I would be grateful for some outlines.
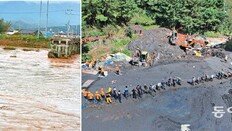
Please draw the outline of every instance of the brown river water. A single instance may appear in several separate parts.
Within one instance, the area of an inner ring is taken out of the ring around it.
[[[71,59],[48,59],[47,56],[48,50],[32,51],[22,51],[22,49],[10,50],[4,50],[0,47],[0,130],[33,130],[37,129],[54,130],[75,130],[80,129],[80,85],[79,87],[80,79],[80,74],[79,56],[75,56]]]

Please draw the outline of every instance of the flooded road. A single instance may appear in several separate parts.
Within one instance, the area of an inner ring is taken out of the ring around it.
[[[4,50],[0,47],[0,119],[0,129],[29,129],[27,130],[36,129],[79,129],[80,113],[80,96],[79,98],[80,89],[79,85],[80,79],[80,75],[79,56],[75,56],[75,58],[69,60],[49,59],[47,57],[48,50],[32,51],[22,51],[21,49],[13,50]]]

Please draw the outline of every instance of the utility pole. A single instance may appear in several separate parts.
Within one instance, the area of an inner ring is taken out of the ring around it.
[[[67,16],[68,14],[69,19],[68,17],[67,30],[67,35],[69,38],[70,28],[70,23],[71,15],[75,15],[72,13],[74,11],[71,9],[67,9],[65,13]]]
[[[48,31],[48,17],[49,5],[49,0],[47,0],[47,7],[46,20],[46,34]]]
[[[38,35],[37,33],[38,37],[37,35],[38,39],[40,36],[40,32],[41,20],[42,6],[42,0],[40,2],[40,15],[39,19],[38,32],[37,31]]]

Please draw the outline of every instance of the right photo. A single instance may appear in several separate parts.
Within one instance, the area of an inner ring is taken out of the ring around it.
[[[82,80],[81,84],[82,90],[82,130],[85,131],[215,131],[232,131],[232,126],[231,122],[232,118],[232,39],[232,0],[128,0],[124,1],[108,0],[82,0],[82,53],[81,58]]]

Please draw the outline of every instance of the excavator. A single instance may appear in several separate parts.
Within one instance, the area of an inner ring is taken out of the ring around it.
[[[171,35],[169,37],[169,43],[172,45],[177,45],[181,47],[181,48],[190,49],[195,47],[196,46],[200,47],[204,47],[209,43],[207,39],[206,38],[202,39],[200,39],[196,37],[198,35],[191,35],[178,33],[176,30],[173,30]]]
[[[132,60],[129,62],[133,65],[142,66],[149,66],[147,65],[151,66],[153,62],[152,57],[147,51],[142,51],[138,48],[137,48],[134,53],[132,57]]]

